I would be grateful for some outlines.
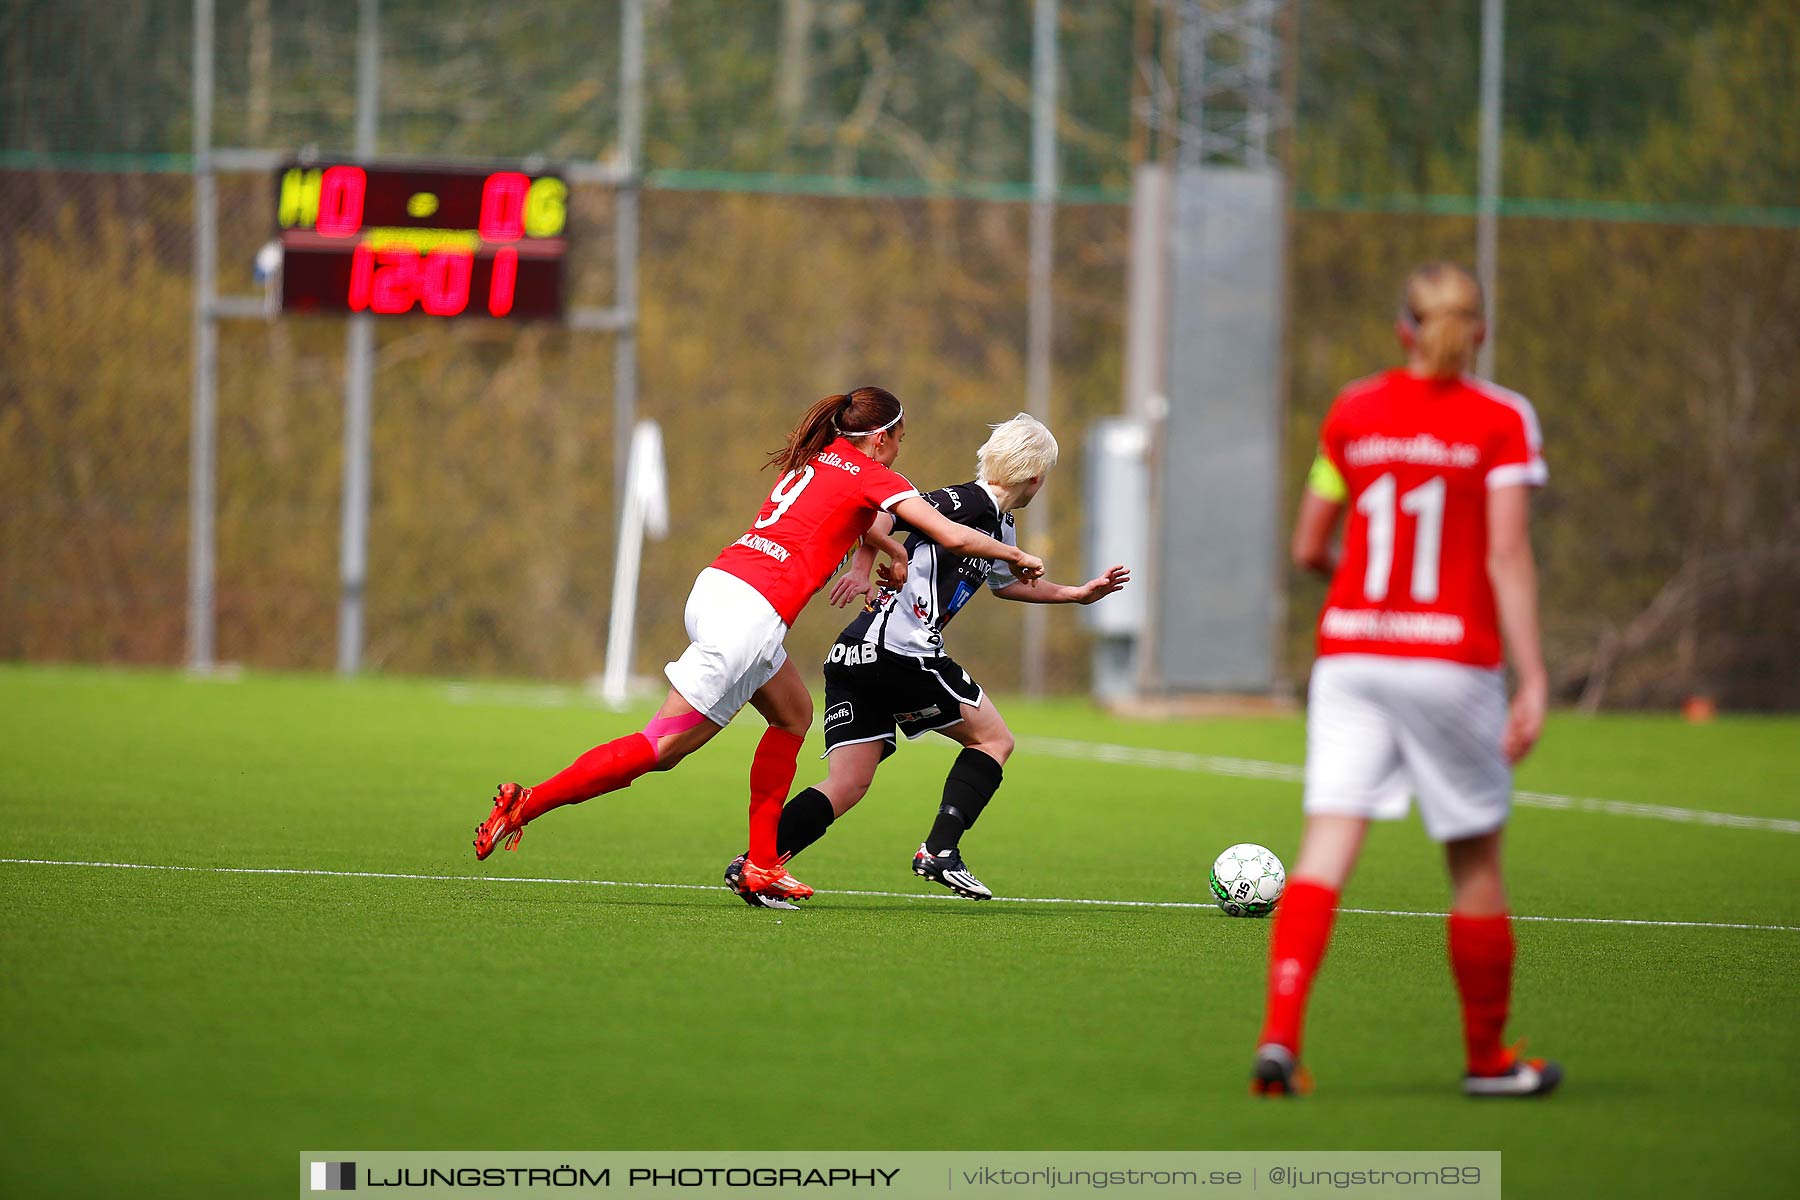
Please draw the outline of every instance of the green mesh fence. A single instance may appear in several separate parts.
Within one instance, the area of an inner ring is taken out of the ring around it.
[[[1788,2],[1508,2],[1498,376],[1539,403],[1555,477],[1541,519],[1547,634],[1564,696],[1654,702],[1704,690],[1734,703],[1800,703],[1800,464],[1789,445],[1800,414],[1800,10]],[[901,465],[923,483],[965,477],[982,425],[1024,406],[1030,63],[1030,3],[653,0],[647,7],[641,410],[667,426],[672,451],[679,541],[649,548],[640,671],[656,668],[693,572],[765,491],[759,454],[800,403],[857,377],[890,381],[925,422]],[[0,346],[0,656],[170,662],[181,660],[191,316],[191,20],[189,0],[17,0],[0,8]],[[611,556],[610,342],[568,330],[397,322],[379,332],[368,662],[385,669],[584,675],[598,668]],[[1342,381],[1392,361],[1387,308],[1404,267],[1424,256],[1472,256],[1478,0],[1300,0],[1290,10],[1293,125],[1282,140],[1293,188],[1288,430],[1294,490],[1324,405]],[[264,666],[329,666],[335,617],[343,325],[325,318],[225,324],[220,379],[219,656]],[[619,35],[616,3],[384,0],[380,146],[417,155],[605,159],[614,144]],[[1060,574],[1075,574],[1083,428],[1120,404],[1128,184],[1134,154],[1159,150],[1132,107],[1166,67],[1166,25],[1149,2],[1062,3],[1054,418],[1065,448],[1054,530],[1025,526]],[[354,127],[355,0],[218,0],[216,144],[343,153]],[[266,178],[242,174],[221,180],[220,290],[251,292],[250,258],[270,229]],[[605,304],[612,286],[607,189],[576,188],[574,303]],[[1087,648],[1072,619],[1056,616],[1051,682],[1080,686]],[[1007,644],[1015,613],[990,603],[958,619],[968,644]],[[1310,583],[1294,581],[1287,673],[1304,671]],[[983,653],[983,676],[1002,689],[1017,679],[1014,655]],[[797,636],[821,645],[836,613],[812,613]]]
[[[941,0],[655,0],[647,5],[645,166],[671,180],[730,187],[734,175],[761,189],[927,192],[1002,198],[1029,183],[1030,3],[970,4]],[[1791,224],[1800,199],[1800,14],[1785,0],[1713,3],[1613,0],[1577,5],[1514,0],[1507,4],[1503,170],[1506,197],[1543,215]],[[1408,209],[1474,193],[1480,0],[1298,0],[1290,6],[1291,177],[1307,208]],[[563,0],[497,5],[468,0],[383,0],[380,144],[389,153],[581,159],[606,155],[617,114],[618,4]],[[181,170],[191,146],[192,6],[187,0],[16,0],[0,13],[0,151],[9,165]],[[352,142],[357,0],[218,0],[216,145],[347,152]],[[1171,82],[1170,27],[1152,0],[1061,4],[1058,139],[1060,182],[1082,201],[1123,197],[1134,151],[1133,106],[1153,80]]]

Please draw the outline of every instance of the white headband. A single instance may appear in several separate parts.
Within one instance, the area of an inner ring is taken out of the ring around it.
[[[892,419],[883,425],[874,429],[863,431],[845,431],[833,421],[833,428],[839,435],[848,438],[868,436],[885,431],[893,427],[903,420],[904,416],[903,406],[899,413]]]

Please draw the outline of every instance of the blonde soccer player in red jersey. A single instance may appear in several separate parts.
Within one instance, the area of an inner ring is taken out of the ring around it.
[[[1466,1056],[1463,1090],[1472,1096],[1542,1096],[1561,1081],[1556,1063],[1523,1058],[1503,1045],[1515,955],[1499,852],[1511,797],[1511,770],[1540,737],[1547,701],[1547,678],[1540,648],[1535,569],[1528,533],[1529,490],[1548,481],[1536,416],[1524,397],[1466,373],[1485,334],[1481,290],[1466,270],[1435,263],[1415,270],[1405,284],[1396,330],[1408,364],[1352,384],[1337,397],[1322,427],[1321,446],[1299,513],[1291,549],[1295,564],[1330,575],[1309,691],[1303,834],[1288,886],[1275,912],[1265,1021],[1252,1075],[1253,1092],[1289,1095],[1306,1082],[1298,1063],[1307,993],[1325,952],[1339,895],[1354,866],[1370,820],[1403,818],[1416,795],[1427,834],[1445,847],[1453,897],[1448,923],[1449,956],[1461,1002]],[[1518,678],[1509,704],[1502,664],[1503,645]],[[1332,533],[1347,513],[1341,560],[1333,562]]]
[[[782,644],[795,618],[859,541],[871,535],[903,573],[906,553],[896,542],[868,532],[877,513],[890,511],[949,550],[1008,563],[1022,579],[1035,580],[1044,570],[1039,558],[941,516],[893,467],[905,435],[904,409],[892,393],[877,387],[861,387],[813,403],[769,464],[779,467],[780,476],[750,528],[699,574],[687,599],[684,621],[691,644],[665,671],[672,687],[648,726],[591,749],[558,774],[532,787],[501,784],[490,814],[476,829],[476,858],[485,859],[499,843],[515,849],[526,825],[554,809],[624,788],[650,770],[668,770],[713,738],[747,702],[770,724],[754,754],[750,772],[749,849],[736,890],[755,906],[763,893],[781,901],[806,898],[812,891],[785,873],[776,851],[776,831],[800,748],[814,716],[810,694]]]

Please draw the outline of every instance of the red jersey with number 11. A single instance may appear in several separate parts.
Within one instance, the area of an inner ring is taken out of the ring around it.
[[[744,580],[762,594],[789,627],[870,526],[876,513],[919,493],[903,476],[859,452],[844,438],[835,439],[799,469],[781,476],[750,530],[721,552],[711,565]]]
[[[1318,628],[1318,654],[1359,653],[1442,659],[1482,667],[1499,667],[1503,658],[1495,601],[1487,570],[1489,489],[1515,485],[1542,486],[1548,479],[1535,412],[1524,397],[1477,378],[1427,379],[1398,368],[1351,385],[1335,401],[1321,432],[1322,452],[1345,480],[1349,510],[1343,557],[1332,582]]]

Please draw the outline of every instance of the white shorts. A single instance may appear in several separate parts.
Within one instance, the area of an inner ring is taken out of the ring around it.
[[[1509,711],[1502,672],[1439,660],[1351,654],[1320,657],[1313,667],[1309,692],[1304,812],[1400,820],[1408,813],[1410,795],[1417,795],[1423,824],[1431,838],[1442,843],[1492,832],[1506,822],[1511,804],[1511,769],[1500,746]]]
[[[769,682],[787,659],[783,642],[789,627],[758,590],[734,575],[709,566],[696,579],[685,606],[685,625],[691,644],[677,661],[666,664],[665,672],[673,688],[694,708],[717,725],[725,726],[759,689]]]

